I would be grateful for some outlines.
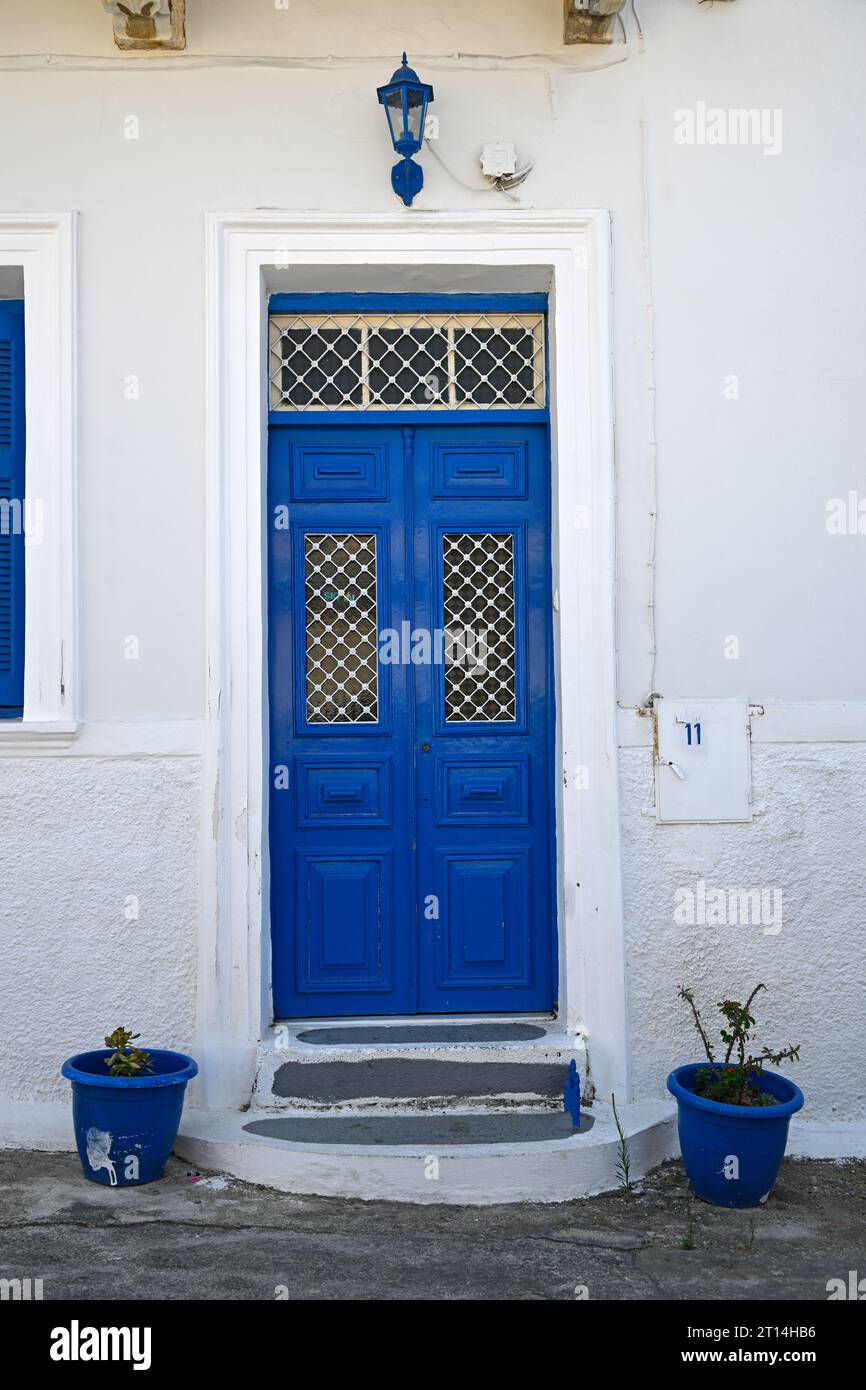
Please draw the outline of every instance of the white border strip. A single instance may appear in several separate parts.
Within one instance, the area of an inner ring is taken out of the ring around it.
[[[567,1033],[587,1030],[593,1078],[601,1091],[628,1094],[614,651],[613,434],[610,345],[610,231],[606,212],[537,213],[515,212],[328,217],[273,213],[207,218],[207,397],[208,685],[202,856],[203,923],[200,938],[198,1052],[203,1076],[197,1103],[227,1109],[249,1103],[258,1044],[270,1023],[267,907],[264,514],[266,416],[266,329],[264,269],[273,265],[382,267],[483,266],[501,270],[506,281],[510,267],[542,267],[552,278],[551,385],[554,473],[554,582],[558,595],[555,631],[558,721],[556,772],[561,1014]],[[577,529],[578,507],[587,508],[589,529]]]
[[[795,702],[768,702],[750,704],[750,729],[752,744],[789,744],[866,743],[866,702]],[[618,709],[618,743],[623,748],[653,747],[653,721],[648,711],[633,706]]]

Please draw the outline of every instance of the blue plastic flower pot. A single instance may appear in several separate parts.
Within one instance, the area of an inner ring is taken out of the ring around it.
[[[78,1150],[85,1178],[109,1186],[141,1185],[161,1178],[179,1128],[187,1081],[199,1072],[196,1062],[182,1053],[154,1049],[149,1052],[154,1074],[136,1077],[111,1076],[105,1064],[112,1051],[105,1049],[74,1055],[63,1064],[61,1072],[72,1084],[74,1125]]]
[[[786,1148],[790,1117],[804,1106],[804,1097],[796,1085],[780,1074],[763,1071],[759,1088],[777,1099],[778,1104],[758,1107],[733,1106],[695,1095],[693,1089],[697,1072],[708,1067],[708,1062],[680,1066],[669,1075],[666,1086],[678,1102],[678,1127],[680,1144],[687,1175],[696,1194],[706,1201],[724,1207],[755,1207],[766,1201],[777,1177]]]

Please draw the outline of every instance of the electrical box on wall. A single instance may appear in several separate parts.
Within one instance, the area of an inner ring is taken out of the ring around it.
[[[657,731],[656,802],[657,822],[664,823],[715,822],[743,822],[751,820],[751,785],[749,707],[746,699],[664,699],[656,699],[654,707]]]
[[[496,178],[505,175],[513,175],[516,171],[517,165],[515,148],[513,144],[499,143],[491,143],[483,146],[481,156],[481,165],[484,176],[490,178]]]

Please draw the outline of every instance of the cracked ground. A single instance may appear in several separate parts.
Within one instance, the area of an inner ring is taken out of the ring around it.
[[[690,1197],[680,1164],[670,1162],[649,1175],[631,1198],[620,1192],[562,1204],[473,1207],[426,1206],[294,1196],[194,1171],[174,1157],[162,1182],[138,1188],[112,1189],[83,1180],[76,1154],[0,1152],[0,1278],[43,1278],[45,1299],[271,1300],[275,1298],[340,1300],[399,1299],[440,1300],[507,1299],[551,1300],[760,1299],[827,1300],[827,1280],[866,1270],[866,1162],[787,1161],[766,1207],[751,1211],[721,1211]]]

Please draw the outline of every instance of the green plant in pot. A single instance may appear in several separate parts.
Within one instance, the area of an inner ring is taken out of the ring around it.
[[[744,1003],[728,998],[717,1003],[723,1019],[718,1048],[711,1041],[691,989],[681,986],[678,997],[689,1006],[707,1061],[680,1066],[668,1076],[668,1089],[677,1099],[679,1139],[687,1174],[697,1195],[719,1206],[752,1207],[766,1200],[778,1174],[786,1146],[790,1116],[801,1109],[805,1101],[798,1087],[778,1072],[766,1070],[786,1060],[799,1061],[800,1045],[752,1051],[755,1035],[754,999],[766,987],[759,983]]]
[[[105,1037],[105,1045],[112,1050],[111,1055],[103,1060],[111,1076],[122,1076],[131,1077],[154,1073],[149,1053],[130,1044],[141,1035],[119,1027]]]

